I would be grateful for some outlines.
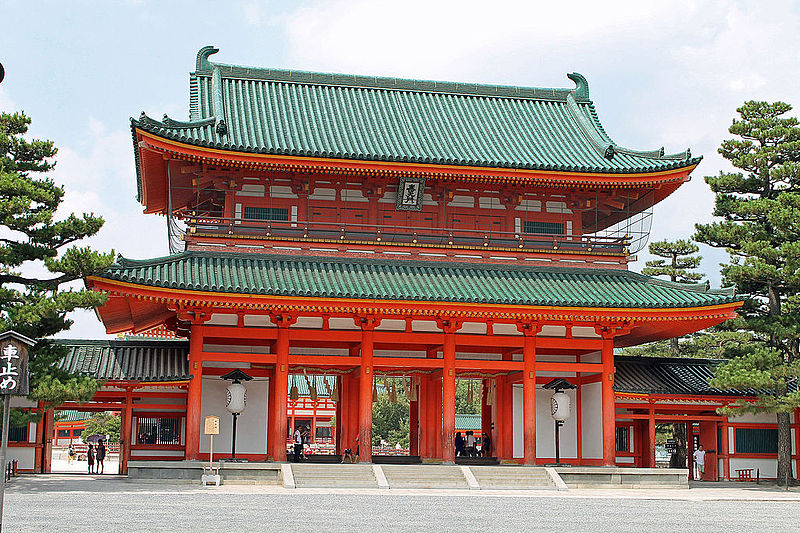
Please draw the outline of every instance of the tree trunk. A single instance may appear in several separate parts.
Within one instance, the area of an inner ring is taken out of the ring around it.
[[[679,338],[678,337],[674,337],[670,339],[670,351],[672,356],[675,357],[679,357],[680,353],[679,352],[679,341],[678,343]]]
[[[790,427],[791,421],[791,414],[787,412],[780,412],[776,414],[778,427],[778,447],[777,480],[779,486],[786,486],[787,482],[792,485],[795,484],[792,473],[791,456],[791,431]]]
[[[684,423],[675,423],[673,426],[673,438],[676,443],[676,451],[670,456],[670,468],[686,468],[687,466],[686,460],[687,448],[687,425]]]

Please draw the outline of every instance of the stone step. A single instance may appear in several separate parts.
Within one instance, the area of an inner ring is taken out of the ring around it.
[[[456,488],[467,489],[468,484],[459,466],[421,465],[413,466],[383,465],[383,470],[390,488],[415,488],[448,489]]]
[[[472,472],[482,489],[510,489],[525,490],[548,489],[554,488],[553,482],[545,469],[540,467],[484,466],[482,467],[471,467]]]
[[[371,465],[323,464],[293,464],[292,469],[296,487],[311,488],[377,488],[377,482]]]

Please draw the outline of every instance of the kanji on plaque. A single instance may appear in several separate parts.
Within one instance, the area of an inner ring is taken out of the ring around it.
[[[27,366],[28,360],[27,347],[15,339],[11,338],[5,340],[0,343],[0,395],[24,395],[28,394],[28,370]]]

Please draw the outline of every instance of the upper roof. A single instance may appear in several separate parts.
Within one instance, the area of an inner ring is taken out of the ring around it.
[[[397,262],[393,260],[271,255],[190,251],[157,259],[131,260],[122,258],[98,277],[149,286],[185,290],[255,295],[437,302],[463,302],[491,304],[573,307],[628,308],[678,308],[717,305],[737,301],[732,290],[710,290],[706,284],[689,285],[669,282],[618,269],[579,269],[552,267],[410,261]]]
[[[57,364],[59,368],[71,373],[86,374],[102,380],[158,382],[171,381],[184,381],[191,378],[188,360],[188,342],[182,341],[103,340],[57,340],[58,344],[68,347],[68,355]]]
[[[247,67],[215,63],[207,58],[219,50],[209,46],[198,51],[196,69],[190,76],[190,117],[187,123],[165,117],[161,122],[143,115],[132,126],[161,137],[194,145],[238,152],[367,161],[390,161],[429,164],[589,173],[624,174],[658,172],[688,167],[700,161],[687,151],[665,156],[663,148],[645,152],[630,150],[615,144],[602,128],[591,100],[586,79],[576,72],[567,76],[577,85],[574,89],[521,87],[375,77]]]

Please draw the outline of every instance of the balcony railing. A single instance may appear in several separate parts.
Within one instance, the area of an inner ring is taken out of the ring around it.
[[[563,252],[625,254],[632,238],[628,236],[543,234],[446,228],[425,226],[395,225],[377,227],[373,224],[309,221],[258,220],[235,218],[200,216],[178,212],[174,216],[184,222],[190,235],[199,234],[205,237],[221,237],[278,238],[295,240],[356,241],[372,243],[429,246],[459,246],[471,248],[482,248],[486,247],[526,249],[539,251],[543,249]]]

